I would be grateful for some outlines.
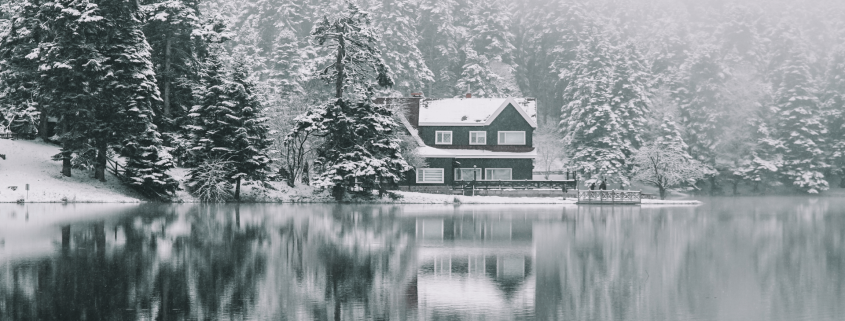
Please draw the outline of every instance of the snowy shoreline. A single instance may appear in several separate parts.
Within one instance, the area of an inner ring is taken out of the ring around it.
[[[72,177],[62,177],[60,173],[61,162],[51,161],[51,156],[59,152],[58,146],[38,141],[14,140],[0,139],[0,151],[7,155],[7,160],[0,160],[0,203],[144,203],[148,202],[134,191],[120,183],[116,177],[107,172],[107,182],[100,182],[91,177],[90,171],[75,170]],[[402,196],[395,200],[387,196],[380,199],[343,201],[342,204],[576,204],[575,200],[552,197],[531,197],[517,198],[494,196],[468,196],[420,193],[416,192],[395,191],[391,193]],[[277,190],[254,189],[252,185],[243,186],[242,203],[318,204],[325,203],[339,203],[324,192],[315,193],[314,187],[306,186],[289,187],[281,182],[269,182]],[[700,201],[673,201],[643,200],[643,205],[699,205]],[[184,190],[178,192],[175,203],[200,203],[192,196]],[[174,178],[182,180],[187,173],[187,169],[179,168],[172,171]],[[29,192],[25,189],[29,183]]]

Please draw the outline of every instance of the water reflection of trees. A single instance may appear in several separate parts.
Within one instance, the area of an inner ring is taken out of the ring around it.
[[[138,214],[113,222],[83,223],[60,227],[61,244],[57,244],[58,253],[53,257],[21,262],[7,262],[8,267],[2,271],[0,294],[3,304],[0,319],[17,320],[90,320],[151,319],[166,320],[192,318],[207,319],[249,313],[248,308],[253,306],[257,281],[263,271],[263,258],[256,249],[262,236],[261,228],[236,226],[236,213],[230,210],[204,211],[195,208],[179,213],[171,206],[142,206]]]
[[[845,218],[827,201],[809,201],[805,199],[774,201],[750,207],[747,200],[724,200],[695,209],[635,208],[621,211],[607,207],[582,208],[580,212],[570,211],[564,215],[564,221],[553,225],[535,226],[537,289],[536,311],[538,319],[612,319],[616,320],[675,319],[805,319],[810,316],[829,318],[845,313],[842,306],[845,264]]]
[[[271,298],[267,309],[275,319],[403,319],[407,309],[402,290],[413,278],[413,240],[396,217],[396,208],[370,207],[356,207],[352,209],[339,206],[326,210],[325,215],[290,216],[280,223],[278,229],[279,242],[275,242],[271,253],[280,253],[274,256],[270,265],[276,267],[269,279],[268,288],[261,293]]]

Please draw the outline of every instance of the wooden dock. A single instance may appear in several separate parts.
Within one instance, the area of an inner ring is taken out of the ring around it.
[[[577,190],[577,204],[640,204],[643,197],[641,191],[604,190],[603,190]]]

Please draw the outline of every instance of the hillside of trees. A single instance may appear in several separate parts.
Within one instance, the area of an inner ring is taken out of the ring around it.
[[[811,193],[825,191],[832,185],[845,185],[845,138],[845,2],[833,0],[788,1],[784,0],[385,0],[142,0],[136,9],[132,1],[0,0],[0,111],[12,131],[46,134],[47,115],[58,117],[59,135],[50,138],[63,144],[63,157],[69,162],[87,149],[106,154],[108,146],[125,146],[117,149],[137,170],[137,184],[167,190],[173,187],[164,173],[175,164],[194,168],[219,157],[205,136],[200,114],[229,103],[213,100],[225,95],[247,110],[231,112],[241,122],[258,125],[241,135],[238,144],[259,144],[267,152],[242,150],[262,157],[248,169],[232,169],[227,176],[265,179],[254,171],[280,172],[293,181],[308,178],[325,138],[293,134],[302,114],[333,99],[336,90],[321,71],[332,63],[334,47],[324,45],[314,38],[315,27],[346,10],[349,1],[368,14],[369,24],[379,38],[373,49],[388,68],[393,86],[370,86],[358,92],[365,96],[405,96],[422,91],[428,98],[457,97],[469,92],[478,97],[525,96],[538,98],[539,123],[554,127],[550,146],[564,146],[564,167],[626,185],[634,179],[632,157],[640,148],[656,141],[705,166],[707,175],[694,183],[695,189],[714,194],[734,194],[741,185],[760,193],[775,185]],[[137,112],[129,107],[120,121],[108,121],[115,105],[138,105]],[[100,5],[102,19],[85,19],[90,4]],[[77,71],[73,76],[55,72],[66,66]],[[222,148],[235,149],[235,142],[220,142]],[[69,6],[64,11],[53,4]]]

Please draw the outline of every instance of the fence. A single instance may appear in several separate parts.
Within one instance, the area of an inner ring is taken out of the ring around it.
[[[569,189],[575,189],[577,185],[577,180],[477,180],[473,181],[456,181],[453,185],[453,190],[478,189],[486,190],[495,189],[501,190],[508,189],[547,189],[562,190],[565,192]]]
[[[109,172],[111,172],[117,177],[122,180],[125,179],[126,175],[125,177],[126,168],[115,161],[111,159],[107,159],[107,163],[106,168]]]
[[[642,197],[642,193],[639,191],[604,190],[579,190],[577,193],[578,203],[587,204],[637,204],[641,203]]]

